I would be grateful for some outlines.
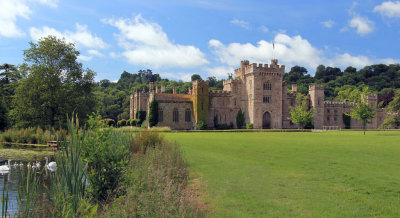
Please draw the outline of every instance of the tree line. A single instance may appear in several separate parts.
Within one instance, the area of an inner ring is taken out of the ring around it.
[[[81,121],[85,122],[90,114],[97,112],[104,118],[116,120],[129,119],[130,94],[136,91],[149,90],[149,82],[153,82],[155,86],[165,85],[167,93],[172,93],[172,89],[176,87],[178,93],[188,93],[188,89],[192,86],[192,82],[175,81],[161,78],[161,76],[150,69],[140,70],[136,73],[124,71],[116,82],[105,79],[98,82],[94,80],[96,73],[89,69],[85,68],[77,60],[79,52],[72,43],[67,43],[65,40],[51,36],[40,39],[37,43],[29,42],[29,48],[24,51],[24,62],[18,66],[6,63],[0,66],[0,130],[13,127],[22,128],[33,126],[44,128],[55,127],[65,127],[65,121],[68,114],[76,113]],[[311,77],[306,68],[299,66],[292,67],[290,71],[284,74],[284,79],[289,87],[293,84],[298,84],[298,93],[307,94],[309,85],[314,83],[323,85],[325,89],[325,98],[332,100],[347,100],[359,102],[361,93],[367,91],[379,94],[379,101],[382,107],[388,105],[395,97],[396,90],[400,89],[400,64],[375,64],[359,69],[349,66],[343,72],[340,68],[321,65],[317,67],[315,75]],[[223,89],[223,81],[213,77],[207,77],[210,89]],[[191,80],[202,79],[200,75],[193,74]]]

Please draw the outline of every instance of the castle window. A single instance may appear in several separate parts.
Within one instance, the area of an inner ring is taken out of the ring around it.
[[[173,111],[173,122],[179,122],[179,112],[177,108],[176,107]]]
[[[328,123],[330,121],[330,117],[328,115],[327,119]]]
[[[272,90],[272,84],[270,82],[266,82],[265,84],[264,82],[263,89],[266,90]]]
[[[271,96],[263,96],[263,103],[266,104],[270,104],[271,102]]]
[[[327,109],[327,113],[330,113],[330,109]]]
[[[158,114],[158,120],[159,122],[163,122],[163,110],[161,109],[159,109]]]
[[[234,99],[234,106],[236,106],[236,99]]]
[[[335,115],[334,120],[335,121],[337,121],[337,117]]]
[[[191,122],[191,110],[190,109],[186,109],[185,114],[185,121],[187,122]]]
[[[334,112],[336,115],[338,111],[335,109]]]

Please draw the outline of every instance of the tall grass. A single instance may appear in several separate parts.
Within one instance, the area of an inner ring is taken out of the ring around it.
[[[62,140],[59,136],[67,136],[66,131],[67,130],[57,130],[53,129],[49,130],[44,130],[39,127],[28,127],[30,128],[22,129],[9,129],[1,133],[0,141],[5,142],[13,143],[42,144],[46,144],[48,140],[49,141]]]
[[[202,217],[207,215],[204,205],[198,200],[197,195],[188,185],[188,173],[186,165],[178,145],[167,142],[156,132],[146,131],[137,136],[132,146],[133,153],[124,174],[125,178],[125,182],[124,187],[126,191],[126,195],[120,197],[104,211],[104,217]]]
[[[18,196],[19,214],[17,214],[21,217],[37,217],[41,206],[38,202],[39,198],[40,177],[37,171],[29,169],[22,168],[19,174]]]
[[[8,216],[9,216],[8,211],[9,199],[8,186],[8,182],[6,182],[6,177],[4,177],[3,182],[2,196],[1,201],[2,206],[1,215],[2,218],[4,217],[5,218]]]

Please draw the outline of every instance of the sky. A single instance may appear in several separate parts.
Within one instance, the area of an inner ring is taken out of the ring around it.
[[[278,59],[280,64],[286,65],[286,73],[294,65],[304,66],[312,76],[319,64],[344,69],[349,66],[361,68],[367,65],[382,63],[387,64],[400,63],[400,1],[388,1],[366,0],[360,1],[338,0],[334,1],[308,0],[301,1],[289,0],[270,0],[266,1],[250,0],[243,1],[235,0],[144,0],[0,0],[0,62],[18,65],[24,62],[23,51],[29,48],[29,42],[35,42],[49,35],[54,35],[74,44],[80,52],[78,59],[85,67],[97,72],[96,81],[107,79],[111,81],[117,81],[123,71],[134,73],[141,69],[149,69],[165,78],[176,80],[189,81],[192,74],[198,74],[205,78],[212,76],[223,79],[240,65],[240,60],[248,60],[252,63],[269,63],[272,58]]]

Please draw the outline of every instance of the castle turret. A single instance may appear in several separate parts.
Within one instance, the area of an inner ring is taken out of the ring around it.
[[[208,83],[202,80],[194,80],[192,84],[192,95],[194,96],[193,105],[194,115],[196,124],[201,120],[205,123],[207,123],[208,119],[209,98]]]
[[[321,85],[316,85],[314,84],[309,86],[309,93],[310,97],[311,105],[314,109],[314,115],[313,124],[315,129],[322,129],[324,124],[324,87]]]

